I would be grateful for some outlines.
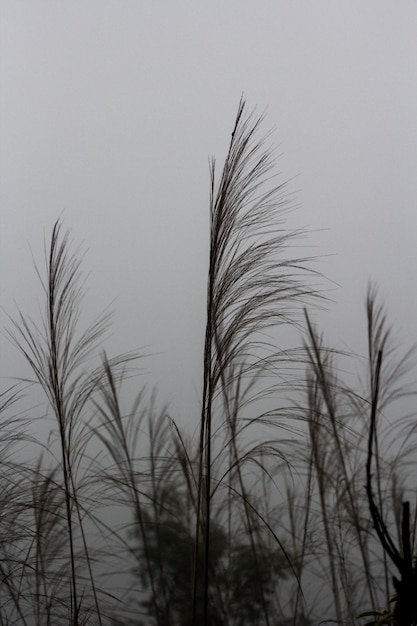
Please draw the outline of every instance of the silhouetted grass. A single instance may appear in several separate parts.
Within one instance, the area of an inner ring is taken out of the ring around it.
[[[57,221],[46,254],[46,279],[38,268],[45,303],[38,323],[20,311],[11,323],[10,336],[32,369],[33,378],[24,382],[39,385],[48,407],[44,439],[27,433],[28,416],[17,413],[22,389],[14,386],[0,396],[0,624],[59,625],[257,626],[265,625],[364,624],[358,613],[368,608],[375,621],[393,593],[391,559],[399,572],[397,607],[388,619],[404,626],[401,609],[412,596],[404,589],[413,578],[416,530],[414,447],[416,432],[414,415],[403,419],[395,413],[406,391],[405,378],[410,367],[409,354],[398,354],[375,288],[369,288],[366,306],[368,325],[367,362],[356,387],[346,385],[340,363],[354,359],[327,346],[305,311],[321,298],[310,259],[290,255],[303,232],[286,230],[286,219],[293,202],[285,184],[273,182],[274,157],[259,132],[262,119],[248,113],[241,100],[226,159],[218,181],[211,163],[210,242],[203,380],[198,442],[174,422],[154,395],[141,388],[129,403],[122,385],[139,355],[134,353],[109,359],[100,347],[111,317],[107,311],[83,331],[80,251],[73,252],[68,235]],[[285,346],[289,329],[296,329],[305,345]],[[32,451],[28,458],[18,459],[23,444]],[[403,439],[393,446],[393,433]],[[361,367],[365,359],[354,358]]]

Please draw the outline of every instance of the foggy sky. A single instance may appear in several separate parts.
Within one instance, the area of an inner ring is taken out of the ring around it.
[[[58,216],[87,251],[83,263],[87,284],[86,315],[93,318],[114,298],[115,314],[112,337],[106,345],[111,353],[144,346],[158,355],[147,362],[152,376],[176,414],[192,412],[200,387],[208,245],[209,156],[215,155],[221,168],[241,93],[260,114],[267,111],[263,129],[275,128],[272,140],[281,155],[276,165],[295,193],[299,208],[288,225],[306,225],[314,231],[304,242],[304,254],[325,255],[316,268],[337,285],[323,282],[334,302],[319,318],[326,333],[340,346],[366,350],[363,303],[368,279],[377,280],[403,344],[416,344],[417,294],[417,5],[415,1],[303,1],[155,2],[136,0],[74,2],[5,0],[1,3],[0,62],[0,141],[1,327],[19,306],[36,316],[41,293],[33,268],[31,252],[43,268],[43,243]],[[7,377],[20,374],[22,363],[4,337],[0,337],[2,388],[8,386]]]

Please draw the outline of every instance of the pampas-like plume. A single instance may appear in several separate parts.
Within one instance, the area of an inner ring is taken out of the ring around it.
[[[210,507],[214,490],[212,474],[212,450],[214,402],[220,402],[228,441],[230,472],[233,467],[244,503],[246,496],[241,469],[241,460],[237,447],[239,406],[244,402],[257,377],[275,362],[277,353],[273,346],[261,336],[268,328],[296,323],[302,306],[313,294],[313,289],[307,284],[305,263],[308,259],[287,259],[283,253],[287,251],[289,243],[302,232],[285,230],[283,225],[284,217],[292,206],[286,184],[270,184],[274,163],[273,152],[264,146],[267,136],[257,137],[263,117],[256,118],[253,114],[247,114],[245,101],[241,99],[228,152],[220,179],[216,185],[215,162],[211,161],[210,236],[210,253],[207,292],[207,317],[204,352],[204,375],[201,419],[196,551],[199,545],[198,536],[201,532],[204,538],[204,581],[197,581],[198,554],[195,555],[193,618],[195,624],[197,587],[202,582],[204,589],[204,625],[207,624],[210,565]],[[254,532],[249,502],[245,508],[247,528],[252,541]],[[270,622],[265,612],[266,624]]]
[[[82,601],[86,589],[80,590],[76,568],[75,530],[79,532],[82,538],[84,555],[88,570],[98,623],[103,624],[82,520],[83,516],[77,490],[76,472],[85,454],[87,442],[85,425],[80,418],[85,407],[103,374],[102,367],[92,371],[86,364],[108,327],[111,315],[107,310],[81,334],[78,330],[82,296],[79,255],[71,251],[68,232],[61,235],[61,225],[58,220],[53,228],[49,249],[46,255],[47,275],[46,282],[41,277],[41,272],[37,270],[45,296],[45,309],[41,327],[20,312],[17,321],[12,320],[13,328],[9,333],[14,343],[24,355],[34,374],[34,380],[26,381],[38,383],[44,391],[57,422],[59,436],[69,551],[70,555],[71,587],[69,612],[71,626],[80,626]],[[132,358],[127,355],[112,361],[114,366]]]

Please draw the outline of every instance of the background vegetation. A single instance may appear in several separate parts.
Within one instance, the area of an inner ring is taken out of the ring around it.
[[[304,232],[287,232],[284,220],[293,203],[285,184],[273,182],[274,157],[259,129],[262,120],[249,114],[241,101],[224,166],[218,178],[211,163],[210,240],[202,395],[197,438],[174,422],[155,395],[134,378],[139,390],[132,399],[132,376],[143,361],[138,353],[110,357],[100,348],[111,318],[107,311],[89,326],[83,320],[80,256],[57,221],[46,254],[46,271],[37,268],[44,304],[38,321],[20,312],[10,320],[9,336],[28,362],[32,375],[1,394],[0,623],[33,625],[80,624],[224,625],[401,624],[414,624],[416,579],[414,561],[416,532],[415,479],[415,414],[409,411],[411,352],[398,350],[376,288],[368,288],[364,355],[356,356],[331,349],[312,323],[311,310],[325,304],[313,259],[292,256]],[[46,413],[39,418],[18,412],[21,395],[31,392],[35,384],[41,389]]]

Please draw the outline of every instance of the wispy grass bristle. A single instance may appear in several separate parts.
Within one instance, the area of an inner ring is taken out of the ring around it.
[[[369,286],[366,302],[367,330],[362,358],[331,348],[313,322],[315,308],[324,302],[313,258],[293,253],[305,231],[287,227],[294,201],[288,185],[274,175],[275,155],[261,131],[263,117],[249,112],[241,99],[224,164],[218,176],[214,159],[210,163],[210,241],[200,414],[189,431],[176,422],[145,381],[135,376],[140,351],[109,357],[102,347],[112,317],[109,310],[84,327],[81,257],[59,220],[54,226],[45,255],[46,271],[36,267],[44,300],[39,322],[19,310],[10,321],[9,335],[32,372],[0,395],[0,625],[71,626],[310,626],[319,623],[402,626],[416,625],[416,556],[415,410],[401,414],[403,402],[410,399],[411,350],[400,353],[377,287]],[[46,420],[20,410],[21,398],[35,386],[43,393]],[[357,381],[346,383],[345,371],[357,370]]]

